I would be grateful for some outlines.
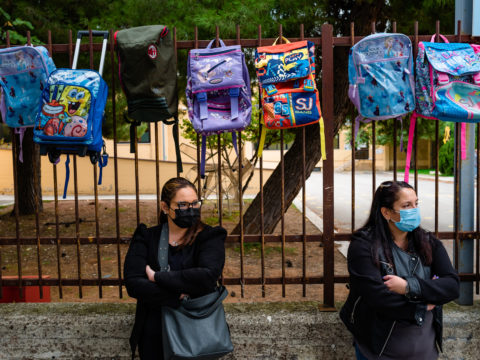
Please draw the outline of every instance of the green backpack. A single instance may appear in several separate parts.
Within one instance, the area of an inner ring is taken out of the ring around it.
[[[173,132],[177,162],[177,172],[183,172],[182,167],[178,135],[178,102],[176,76],[177,69],[174,42],[168,28],[162,25],[151,25],[138,27],[117,31],[114,36],[115,43],[119,64],[119,77],[122,88],[127,98],[128,113],[124,113],[125,120],[131,124],[130,131],[130,152],[134,152],[134,141],[135,127],[144,122],[153,122],[162,121],[166,124],[174,124]]]

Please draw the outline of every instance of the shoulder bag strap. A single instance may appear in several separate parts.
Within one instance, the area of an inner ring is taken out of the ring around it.
[[[160,271],[165,272],[165,271],[169,271],[168,258],[168,240],[169,238],[168,223],[164,223],[162,226],[159,242],[158,254],[157,254],[160,267]]]

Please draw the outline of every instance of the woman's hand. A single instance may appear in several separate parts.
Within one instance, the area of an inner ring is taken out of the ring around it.
[[[181,294],[179,298],[179,300],[183,300],[185,297],[189,297],[189,295],[187,294]]]
[[[147,276],[150,281],[155,282],[155,281],[154,277],[155,273],[150,267],[148,264],[146,267],[146,272]]]
[[[394,275],[387,275],[383,277],[384,283],[390,291],[394,292],[401,295],[405,295],[406,294],[406,290],[407,282],[406,280],[398,276]]]

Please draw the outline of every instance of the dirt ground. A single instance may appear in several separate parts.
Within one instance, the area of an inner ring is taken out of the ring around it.
[[[78,279],[79,270],[83,279],[96,279],[100,273],[103,279],[118,278],[119,270],[123,271],[123,261],[128,245],[121,245],[118,253],[117,244],[101,245],[97,248],[95,241],[96,230],[94,201],[79,201],[79,237],[92,237],[92,245],[81,245],[79,255],[76,245],[41,245],[39,254],[36,245],[27,245],[21,246],[22,275],[39,275],[38,254],[40,259],[42,274],[54,278],[58,278],[58,258],[60,265],[61,277],[65,279]],[[230,294],[226,302],[283,301],[323,301],[323,285],[305,285],[305,293],[302,285],[286,285],[283,297],[281,285],[266,285],[264,294],[260,285],[245,285],[243,295],[241,286],[227,286]],[[298,277],[302,275],[304,256],[307,277],[323,275],[323,249],[320,243],[307,243],[304,255],[302,243],[287,243],[285,247],[285,277]],[[49,288],[52,302],[131,302],[135,300],[128,297],[125,288],[121,289],[122,297],[118,286],[103,286],[100,293],[99,287],[83,286],[81,299],[79,287],[62,287],[62,298],[57,287]],[[116,237],[115,204],[114,200],[99,200],[98,219],[100,237]],[[119,205],[119,220],[121,237],[130,237],[136,228],[137,220],[135,200],[120,200]],[[58,205],[60,237],[75,237],[76,231],[74,201],[60,201]],[[244,253],[244,278],[260,277],[262,269],[260,243],[245,244]],[[282,273],[281,243],[266,243],[265,248],[265,277],[280,277]],[[44,202],[44,211],[39,214],[39,237],[55,237],[55,202]],[[226,279],[240,276],[241,262],[240,247],[236,244],[226,244],[226,262],[223,275]],[[17,275],[18,267],[16,246],[0,246],[0,263],[3,276]],[[15,217],[11,216],[12,205],[0,209],[0,237],[15,237],[16,229]],[[297,235],[302,233],[302,215],[293,205],[288,210],[285,216],[285,234],[290,235]],[[157,201],[141,201],[139,207],[140,221],[150,226],[155,225],[157,220]],[[21,237],[36,237],[36,215],[20,217],[19,224]],[[202,208],[202,220],[210,225],[218,225],[218,213],[215,202],[209,200]],[[223,226],[230,232],[238,221],[238,212],[224,204],[223,212]],[[339,252],[335,250],[335,275],[347,275],[346,260]],[[335,301],[344,301],[347,294],[345,284],[336,284],[335,289]],[[319,230],[307,218],[306,230],[307,234],[320,234]],[[280,223],[273,234],[281,234]]]

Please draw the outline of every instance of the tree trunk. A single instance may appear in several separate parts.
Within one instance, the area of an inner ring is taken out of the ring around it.
[[[17,159],[16,165],[17,171],[18,206],[20,215],[27,215],[35,213],[36,203],[35,198],[35,194],[38,194],[39,211],[43,210],[41,187],[41,173],[40,158],[38,146],[33,141],[33,128],[27,128],[21,145],[19,135],[15,135]],[[20,160],[20,146],[22,146],[23,154],[23,164]]]
[[[285,192],[285,203],[284,210],[287,210],[303,185],[301,180],[303,168],[302,155],[302,127],[296,130],[296,136],[292,146],[284,155],[285,182],[284,186]],[[264,230],[267,234],[272,233],[275,227],[280,220],[282,215],[281,210],[281,198],[280,194],[281,184],[281,165],[279,164],[267,181],[264,186],[263,198],[264,200]],[[319,123],[305,127],[306,151],[305,169],[306,179],[308,178],[321,157],[320,146],[320,136]],[[244,230],[245,234],[256,234],[260,233],[261,219],[260,208],[261,204],[260,199],[260,193],[255,198],[244,214]],[[233,234],[237,234],[241,231],[238,224],[232,232]]]

